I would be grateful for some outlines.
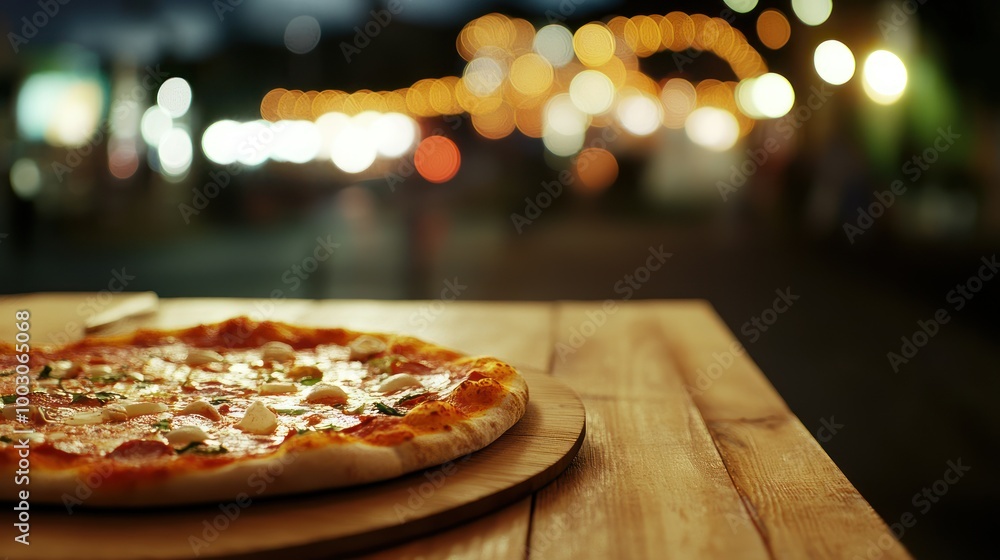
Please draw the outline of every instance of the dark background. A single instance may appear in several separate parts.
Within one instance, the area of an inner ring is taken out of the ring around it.
[[[795,20],[788,2],[765,2],[732,22],[765,57],[769,68],[790,78],[800,105],[819,81],[812,66],[812,50],[822,39],[837,38],[853,48],[859,69],[761,170],[724,201],[712,181],[691,170],[737,164],[775,130],[765,122],[722,157],[689,144],[682,131],[662,130],[641,149],[616,152],[620,170],[616,183],[594,194],[569,188],[519,234],[510,219],[570,162],[547,154],[541,141],[516,133],[499,140],[482,139],[468,123],[446,133],[462,150],[462,168],[451,182],[433,185],[414,175],[393,190],[382,175],[351,177],[326,164],[268,164],[242,172],[187,225],[176,208],[219,167],[203,157],[198,140],[206,125],[219,119],[258,119],[261,97],[270,89],[396,89],[427,77],[461,75],[464,62],[455,51],[455,38],[466,21],[494,10],[527,19],[539,29],[561,4],[542,0],[491,2],[411,0],[404,11],[348,64],[340,49],[382,4],[368,1],[259,3],[248,0],[219,19],[211,2],[70,2],[18,52],[0,46],[0,233],[0,293],[105,289],[115,269],[134,276],[126,290],[154,290],[161,296],[267,296],[277,287],[293,298],[437,298],[445,281],[456,278],[467,286],[460,299],[534,300],[615,298],[614,283],[642,262],[650,245],[674,253],[665,268],[634,293],[636,298],[702,298],[710,300],[797,415],[815,433],[830,422],[844,426],[821,444],[888,523],[911,511],[918,521],[901,539],[917,558],[991,557],[1000,487],[997,351],[1000,280],[990,281],[959,311],[947,297],[995,254],[1000,236],[1000,131],[995,60],[1000,6],[927,1],[887,38],[879,28],[904,2],[836,1],[830,21],[812,29]],[[195,94],[189,123],[194,141],[194,162],[184,178],[167,181],[142,160],[136,173],[124,180],[109,175],[105,141],[60,183],[48,162],[64,160],[68,149],[19,137],[16,98],[27,76],[82,56],[108,80],[122,64],[153,65],[189,81]],[[884,108],[867,100],[860,85],[862,56],[877,48],[901,49],[912,76],[899,103]],[[630,2],[583,0],[564,23],[572,30],[589,21],[678,10],[716,15],[726,7],[722,2]],[[734,79],[726,65],[709,53],[679,71],[667,51],[641,61],[642,70],[654,78]],[[896,179],[906,180],[908,190],[852,244],[842,228]],[[777,52],[762,47],[754,32],[755,17],[767,6],[781,9],[792,23],[791,41]],[[315,15],[322,24],[322,41],[308,54],[292,54],[281,41],[286,23],[296,15]],[[281,279],[284,271],[313,252],[317,236],[337,240],[342,247],[295,291]],[[942,307],[951,319],[907,362],[893,369],[887,357]],[[909,182],[903,164],[928,147],[943,126],[961,136],[917,181]],[[911,501],[958,460],[973,468],[925,513]],[[758,338],[743,325],[772,305],[775,290],[788,288],[801,298]],[[43,190],[35,197],[20,197],[10,187],[11,167],[23,157],[38,162]],[[0,7],[0,32],[15,32],[39,6],[25,2]],[[420,121],[425,132],[448,123],[434,118]]]

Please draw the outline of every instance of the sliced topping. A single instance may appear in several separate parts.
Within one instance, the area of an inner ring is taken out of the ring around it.
[[[393,375],[384,380],[379,386],[378,390],[383,393],[388,393],[398,391],[407,388],[422,388],[423,386],[417,378],[409,374],[403,374]]]
[[[46,376],[40,376],[40,378],[49,377],[59,379],[75,377],[81,370],[80,366],[70,361],[64,360],[60,360],[50,364],[50,370]]]
[[[305,399],[308,402],[314,402],[333,401],[346,402],[347,398],[347,394],[342,388],[338,386],[321,383],[314,386]]]
[[[185,361],[186,365],[195,366],[224,361],[224,357],[219,353],[211,350],[198,348],[190,348]]]
[[[295,393],[297,389],[296,385],[291,383],[263,383],[260,388],[260,394],[265,395],[282,394]]]
[[[129,418],[149,414],[154,414],[167,411],[169,409],[165,404],[157,402],[144,402],[140,403],[133,403],[124,405],[124,409]]]
[[[168,432],[165,436],[171,445],[186,445],[195,442],[203,442],[209,438],[208,434],[201,428],[197,426],[182,426]]]
[[[104,422],[110,423],[117,422],[123,422],[128,419],[129,416],[125,409],[122,405],[113,404],[105,407],[100,411]]]
[[[67,437],[68,437],[66,433],[62,432],[52,432],[47,435],[48,441],[53,442],[65,439]]]
[[[35,405],[27,405],[28,417],[31,422],[47,423],[50,420],[44,415],[44,410]],[[17,408],[23,408],[12,404],[9,404],[4,407],[2,411],[2,415],[4,419],[13,421],[17,419]]]
[[[353,340],[349,345],[350,353],[349,360],[355,360],[364,361],[373,355],[377,354],[386,350],[387,346],[382,340],[368,335],[362,335]]]
[[[273,433],[277,427],[277,416],[262,403],[258,401],[253,403],[248,407],[242,420],[235,426],[239,429],[245,432],[262,435],[267,435]]]
[[[261,348],[262,354],[262,359],[272,361],[276,361],[281,362],[290,360],[295,357],[295,351],[292,346],[282,342],[276,341],[265,343]]]
[[[111,376],[113,372],[113,369],[110,365],[104,364],[98,365],[88,365],[83,367],[84,374],[89,377],[102,377]]]
[[[323,372],[315,366],[309,365],[297,365],[289,370],[286,375],[292,379],[321,379],[323,376]]]
[[[180,415],[199,415],[204,417],[213,421],[217,421],[221,419],[221,415],[217,409],[208,402],[200,399],[189,404],[177,414]]]

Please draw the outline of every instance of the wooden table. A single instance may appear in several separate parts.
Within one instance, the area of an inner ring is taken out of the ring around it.
[[[713,310],[703,301],[570,302],[545,303],[403,302],[213,299],[167,299],[154,314],[124,319],[97,331],[106,334],[125,332],[140,326],[172,328],[243,315],[298,323],[406,333],[472,353],[493,354],[526,370],[544,372],[562,379],[579,393],[587,409],[587,437],[578,456],[562,476],[531,497],[458,527],[365,557],[375,559],[417,558],[502,559],[622,558],[909,558],[908,553],[775,391]],[[13,309],[31,309],[34,345],[82,337],[82,326],[89,317],[129,303],[129,294],[99,297],[92,294],[40,294],[0,298],[0,340],[13,338]]]

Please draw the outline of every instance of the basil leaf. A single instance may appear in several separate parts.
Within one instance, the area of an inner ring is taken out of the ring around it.
[[[302,415],[310,411],[306,409],[274,409],[278,414],[296,416]]]
[[[398,398],[396,402],[396,406],[398,406],[402,403],[425,395],[430,392],[426,390],[417,390],[412,392],[405,394]]]
[[[51,374],[52,368],[48,365],[43,366],[38,375],[37,379],[47,379],[51,378]]]
[[[304,378],[299,381],[302,385],[311,386],[316,384],[323,380],[321,379],[323,378]]]
[[[170,431],[170,419],[163,419],[150,425],[160,431]]]
[[[376,402],[375,405],[378,410],[384,414],[391,416],[405,416],[405,414],[385,404],[380,402]]]
[[[13,441],[10,437],[6,436],[0,436],[0,442],[7,443],[12,443]]]
[[[16,403],[17,395],[12,394],[10,395],[2,395],[2,402],[5,404],[14,404]]]
[[[0,377],[5,377],[9,376],[14,375],[15,371],[16,370],[8,370],[0,372]]]
[[[216,405],[230,402],[230,398],[215,398],[210,400],[210,404]]]

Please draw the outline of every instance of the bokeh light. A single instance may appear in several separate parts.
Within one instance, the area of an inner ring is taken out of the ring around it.
[[[604,190],[616,181],[619,171],[619,166],[615,156],[605,149],[592,147],[582,150],[573,163],[573,170],[576,180],[574,184],[579,190],[592,192]]]
[[[884,50],[877,50],[869,55],[865,61],[863,68],[863,88],[867,95],[874,101],[880,104],[891,104],[898,100],[902,95],[907,84],[908,77],[906,67],[900,58],[892,52]]]
[[[804,23],[811,26],[817,26],[823,23],[830,17],[832,10],[832,0],[791,0],[792,9],[796,16]]]
[[[332,142],[330,155],[333,162],[342,171],[353,174],[360,173],[368,169],[374,162],[378,154],[378,144],[369,126],[370,116],[362,113],[351,118],[337,133]]]
[[[288,121],[280,121],[272,127],[275,135],[272,148],[269,157],[275,161],[295,163],[303,163],[313,160],[319,152],[322,144],[322,139],[319,131],[315,124],[309,121],[299,120],[290,120]]]
[[[574,56],[573,35],[566,27],[556,24],[550,24],[539,29],[535,36],[533,46],[535,52],[545,58],[553,67],[560,68],[572,61]]]
[[[687,119],[685,125],[685,131],[689,139],[696,144],[713,151],[725,151],[734,146],[739,136],[739,126],[737,120],[729,111],[713,107],[701,107],[692,112]]]
[[[433,183],[443,183],[452,179],[458,173],[461,163],[460,153],[456,144],[451,140],[442,136],[429,136],[420,142],[414,155],[414,164],[419,174],[426,180]]]
[[[856,62],[853,54],[849,47],[837,40],[827,40],[816,47],[814,54],[814,66],[819,76],[825,81],[833,85],[840,85],[845,83],[853,77],[856,69]]]
[[[37,164],[34,160],[27,158],[20,158],[14,162],[11,167],[9,176],[12,189],[17,196],[23,199],[28,200],[36,197],[41,190],[42,183],[40,170]]]
[[[173,128],[173,121],[169,114],[157,104],[148,108],[144,113],[140,121],[140,131],[143,138],[146,143],[151,146],[158,146],[162,137]]]
[[[585,70],[576,75],[572,80],[569,89],[570,98],[575,106],[585,113],[593,115],[604,113],[612,106],[615,96],[615,90],[614,85],[608,76],[601,72],[594,70]]]
[[[552,66],[547,59],[536,53],[527,53],[517,58],[512,64],[509,77],[511,85],[518,91],[528,96],[536,96],[546,93],[552,84],[554,72]]]
[[[775,73],[767,73],[753,80],[751,92],[753,107],[763,116],[769,118],[779,118],[787,114],[793,107],[795,98],[794,91],[790,83],[785,77]]]
[[[725,0],[725,3],[729,8],[738,13],[747,13],[753,10],[758,5],[758,0]]]
[[[633,135],[642,136],[648,136],[657,130],[661,124],[662,110],[659,100],[648,95],[635,91],[634,93],[623,95],[616,108],[616,115],[621,126]]]
[[[191,137],[187,131],[181,128],[171,128],[160,140],[157,151],[159,161],[164,173],[175,176],[183,175],[189,168],[192,162],[193,152]]]
[[[157,105],[172,118],[178,118],[186,114],[190,107],[192,98],[192,91],[189,84],[185,79],[178,77],[166,79],[160,87],[157,93]]]
[[[201,141],[202,150],[208,160],[221,165],[227,165],[236,161],[237,155],[238,140],[241,128],[241,123],[231,120],[221,120],[209,125],[203,133]]]
[[[660,96],[663,106],[664,113],[663,122],[666,127],[676,129],[683,128],[685,122],[690,114],[697,106],[697,97],[696,88],[688,80],[681,78],[674,78],[667,81],[664,85]]]
[[[318,20],[311,16],[303,15],[294,18],[287,24],[284,35],[284,43],[287,49],[293,53],[298,54],[305,54],[313,50],[319,43],[321,36],[321,29]]]
[[[577,56],[584,65],[591,66],[599,66],[609,61],[615,55],[615,39],[612,33],[605,25],[597,23],[589,23],[580,27],[573,36],[573,46]]]
[[[756,22],[756,29],[758,36],[763,44],[770,49],[775,50],[782,48],[788,42],[791,33],[791,29],[789,21],[780,11],[773,9],[768,9],[761,13]]]
[[[376,140],[378,153],[383,156],[392,158],[401,156],[413,147],[417,137],[417,125],[412,119],[405,115],[393,112],[382,115],[372,123],[372,130]]]
[[[481,97],[489,95],[496,91],[504,80],[506,73],[505,67],[494,58],[484,56],[474,58],[466,67],[463,77],[465,84],[472,93]]]

